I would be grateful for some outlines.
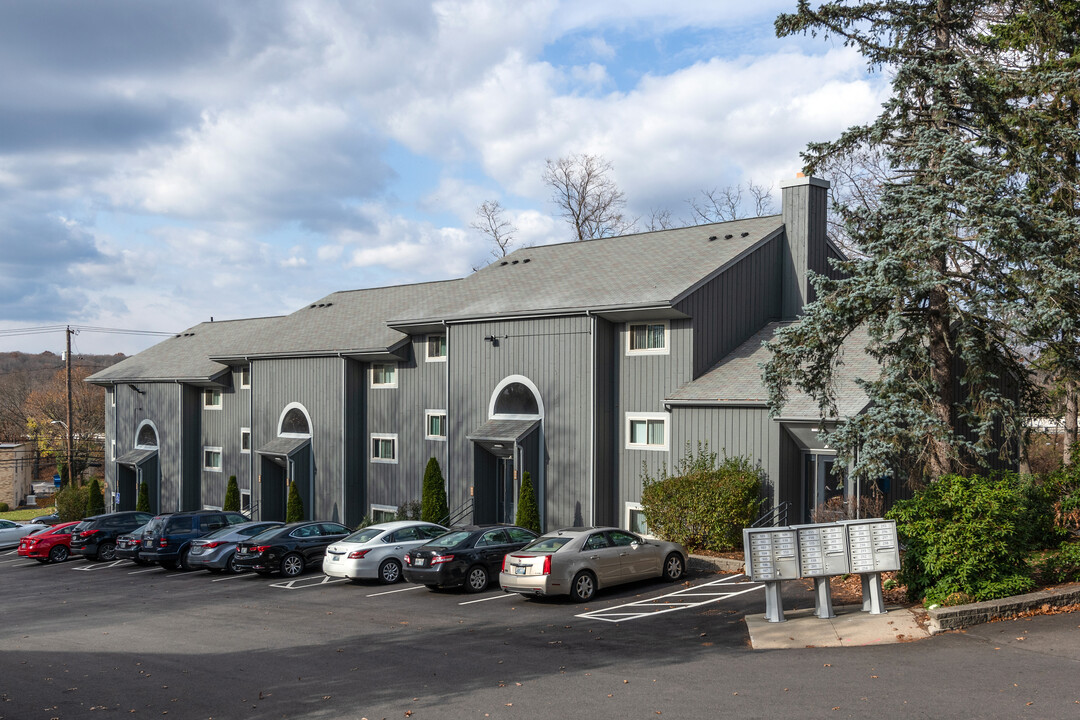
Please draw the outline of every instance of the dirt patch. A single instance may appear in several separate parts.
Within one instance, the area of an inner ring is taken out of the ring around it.
[[[863,599],[862,594],[862,583],[860,575],[851,574],[830,577],[830,589],[834,606],[842,605],[861,604]],[[907,600],[905,587],[896,583],[896,572],[886,572],[881,574],[883,590],[883,600],[886,605],[896,605],[909,606],[915,604]],[[813,579],[802,579],[804,586],[807,590],[813,591]]]

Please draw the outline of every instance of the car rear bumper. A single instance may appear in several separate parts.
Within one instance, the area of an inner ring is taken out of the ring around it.
[[[442,587],[456,587],[464,584],[464,573],[459,569],[446,567],[446,565],[440,565],[434,568],[417,568],[406,565],[403,569],[403,574],[407,582],[428,585],[434,585]]]
[[[564,583],[552,582],[553,578],[551,575],[522,575],[500,572],[499,581],[502,588],[508,592],[514,592],[526,595],[533,595],[542,596],[568,593],[568,587]]]
[[[195,554],[189,551],[188,560],[189,565],[194,568],[205,569],[224,569],[228,564],[229,558],[235,551],[231,549],[220,552],[214,552]]]
[[[30,558],[39,558],[48,557],[51,546],[49,547],[36,547],[28,549],[21,547],[17,551],[18,556]]]
[[[378,564],[361,559],[348,559],[344,556],[337,556],[328,554],[323,558],[322,569],[325,574],[332,577],[355,579],[376,579],[378,575]],[[335,557],[341,558],[335,561]]]

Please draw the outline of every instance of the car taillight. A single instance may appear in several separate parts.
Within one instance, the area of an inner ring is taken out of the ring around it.
[[[549,575],[551,572],[551,555],[549,554],[544,556],[544,563],[542,573],[544,575]]]
[[[508,554],[504,556],[504,561],[502,565],[502,572],[509,572],[508,568],[510,561],[511,556]]]
[[[367,549],[365,550],[359,550],[353,551],[348,554],[348,559],[361,559],[365,557],[371,550]]]
[[[208,549],[212,549],[218,547],[224,543],[220,541],[209,541],[211,542],[199,543],[200,547],[201,546]]]
[[[411,567],[412,561],[411,555],[410,553],[406,553],[404,557],[404,561],[406,565],[410,565]]]
[[[80,533],[80,537],[87,538],[98,532],[97,528],[90,530],[84,531]]]
[[[452,555],[435,555],[431,561],[431,565],[435,565],[445,563],[453,560],[454,556]]]
[[[260,546],[254,546],[249,549],[253,552],[260,553],[265,552],[271,548],[271,546],[265,545]]]
[[[170,540],[166,537],[161,537],[159,540],[159,547],[167,547]]]

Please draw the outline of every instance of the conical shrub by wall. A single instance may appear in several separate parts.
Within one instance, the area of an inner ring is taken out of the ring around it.
[[[138,496],[135,510],[148,513],[151,512],[149,500],[148,484],[144,480],[139,486]]]
[[[449,514],[448,504],[444,481],[438,461],[433,456],[426,465],[422,489],[422,497],[421,520],[433,523],[441,523]]]
[[[527,470],[523,475],[519,493],[516,516],[516,525],[540,533],[541,529],[537,499],[530,474]]]
[[[303,503],[299,493],[297,483],[291,482],[289,491],[286,518],[286,522],[298,522],[304,520],[304,514]]]
[[[224,511],[240,511],[240,495],[236,475],[231,475],[228,482],[224,500],[222,507]]]
[[[90,484],[87,492],[86,515],[87,517],[99,515],[105,513],[105,504],[101,488],[97,478],[94,478]]]

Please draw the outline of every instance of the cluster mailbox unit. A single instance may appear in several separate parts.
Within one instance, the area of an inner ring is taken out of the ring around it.
[[[895,521],[876,518],[771,528],[745,528],[743,532],[746,572],[751,580],[764,582],[766,592],[766,619],[772,622],[784,622],[780,581],[801,578],[813,578],[815,590],[815,615],[821,618],[834,617],[828,578],[836,575],[859,574],[862,580],[863,602],[862,610],[874,614],[884,614],[880,572],[900,570],[899,546]]]

